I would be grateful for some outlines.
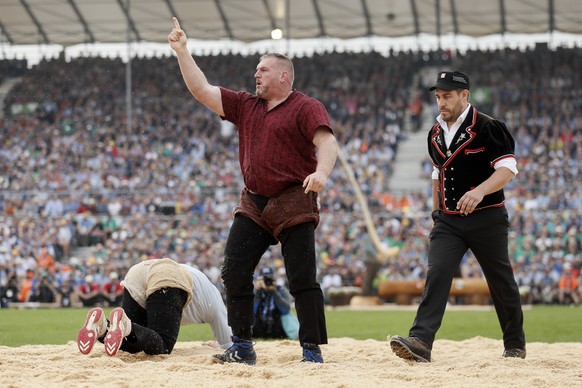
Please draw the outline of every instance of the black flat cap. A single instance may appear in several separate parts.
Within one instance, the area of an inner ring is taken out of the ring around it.
[[[445,71],[439,73],[436,84],[430,87],[429,90],[432,91],[436,89],[450,90],[463,89],[470,89],[470,84],[468,75],[459,71],[453,71],[451,72]]]

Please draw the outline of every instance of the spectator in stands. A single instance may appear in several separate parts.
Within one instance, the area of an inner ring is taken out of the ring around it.
[[[413,361],[430,362],[432,345],[443,318],[453,278],[464,256],[469,248],[479,263],[487,280],[503,334],[504,348],[503,357],[514,357],[525,358],[526,354],[521,299],[509,258],[508,247],[509,221],[505,206],[503,189],[517,173],[513,138],[503,123],[479,112],[469,101],[470,80],[466,74],[458,71],[444,71],[439,73],[436,83],[429,88],[435,95],[440,114],[428,135],[428,151],[435,167],[432,178],[433,192],[433,225],[428,250],[428,271],[424,290],[413,325],[407,338],[395,336],[389,342],[396,356]]]
[[[19,283],[16,275],[12,274],[8,279],[7,284],[2,287],[2,292],[0,296],[1,298],[1,307],[9,307],[11,303],[19,302]]]
[[[103,293],[104,300],[107,306],[112,307],[117,307],[121,305],[123,294],[123,287],[119,280],[119,276],[116,271],[109,274],[109,281],[104,284],[102,289]]]
[[[23,278],[20,282],[18,288],[19,286],[18,302],[23,303],[27,303],[32,295],[35,288],[38,282],[38,278],[33,270],[28,270]]]
[[[560,304],[564,304],[568,302],[572,303],[577,306],[580,302],[579,288],[578,281],[578,271],[573,271],[572,266],[570,262],[563,263],[562,274],[559,280],[558,300]]]
[[[328,292],[336,288],[340,288],[343,284],[343,280],[341,275],[340,275],[338,266],[330,266],[325,273],[322,278],[321,285],[323,291],[326,298],[329,298]]]
[[[39,284],[35,286],[29,299],[30,302],[35,302],[47,304],[51,304],[56,301],[56,297],[57,291],[48,277],[45,275],[41,277]]]
[[[59,306],[67,308],[72,307],[77,299],[76,293],[73,285],[69,279],[67,279],[62,281],[60,285],[56,289],[56,301]]]
[[[417,92],[417,93],[413,95],[410,103],[408,106],[408,111],[410,116],[412,129],[413,132],[417,132],[421,129],[422,119],[423,104],[424,102],[421,93]]]
[[[40,249],[37,259],[37,264],[39,269],[48,272],[53,272],[55,268],[55,263],[53,255],[49,251],[48,245],[43,245]]]
[[[76,292],[77,296],[82,303],[83,307],[91,307],[101,305],[103,304],[103,299],[104,299],[102,291],[100,284],[96,282],[94,275],[86,275],[83,283],[79,285],[78,289]]]
[[[327,111],[319,101],[293,89],[294,69],[292,61],[282,54],[266,54],[261,57],[255,73],[256,95],[210,85],[187,48],[187,37],[174,17],[174,27],[167,39],[177,55],[184,80],[194,97],[213,111],[237,126],[240,146],[240,166],[246,188],[242,191],[240,204],[234,211],[234,219],[226,244],[222,276],[225,286],[229,323],[233,329],[233,347],[214,359],[220,362],[239,362],[255,364],[256,356],[252,341],[253,301],[253,274],[259,261],[269,247],[280,241],[291,292],[294,298],[301,327],[298,341],[303,348],[303,361],[322,363],[323,359],[319,345],[327,343],[323,295],[316,278],[315,229],[319,222],[318,193],[324,189],[336,161],[337,145]]]
[[[63,202],[60,198],[55,195],[51,195],[47,201],[44,208],[44,216],[56,218],[62,216],[64,209]]]
[[[88,355],[97,339],[105,344],[105,351],[108,356],[115,356],[119,350],[131,353],[144,352],[149,355],[170,354],[175,346],[181,325],[206,323],[210,324],[218,347],[226,349],[233,345],[230,339],[232,332],[227,323],[226,309],[218,291],[201,271],[184,264],[180,264],[168,258],[143,261],[131,267],[127,273],[122,283],[124,290],[122,306],[112,310],[107,321],[102,309],[98,306],[88,311],[86,321],[78,334],[77,341],[79,352]]]
[[[5,245],[3,240],[0,244],[0,265],[3,267],[8,267],[8,265],[12,263],[11,257],[11,256],[13,256],[8,254],[8,247]],[[0,233],[4,231],[0,229]],[[7,234],[10,232],[9,231],[5,233]],[[1,235],[4,235],[4,233],[1,233]]]
[[[70,250],[73,238],[73,232],[72,227],[67,220],[64,218],[59,221],[59,224],[57,234],[57,245],[61,253],[60,258],[69,258]]]
[[[115,265],[119,272],[155,252],[161,240],[186,250],[187,255],[175,257],[193,265],[204,252],[216,286],[220,286],[221,249],[228,234],[231,208],[237,205],[238,193],[228,189],[239,184],[236,157],[238,143],[221,132],[221,123],[203,105],[182,102],[183,83],[171,75],[179,71],[177,61],[161,58],[134,58],[134,128],[128,136],[121,130],[125,125],[124,91],[114,85],[123,83],[124,67],[118,58],[76,58],[68,60],[44,60],[28,69],[24,60],[21,70],[22,79],[7,95],[4,116],[0,115],[0,172],[0,248],[0,258],[16,269],[21,280],[29,269],[37,270],[35,257],[42,239],[55,252],[56,270],[72,257],[59,257],[54,230],[55,219],[41,216],[49,199],[56,196],[64,202],[63,212],[71,217],[71,225],[82,224],[81,213],[87,212],[89,226],[84,237],[74,234],[71,248],[89,245],[89,232],[97,219],[94,193],[108,193],[98,198],[102,210],[110,198],[122,198],[119,230],[112,233],[104,221],[106,264],[83,262],[73,272],[110,273]],[[532,303],[558,303],[558,277],[544,257],[562,257],[576,268],[582,266],[581,245],[582,174],[582,101],[576,93],[582,86],[576,71],[582,64],[582,49],[539,47],[522,51],[507,48],[485,52],[471,50],[454,58],[457,65],[478,74],[480,84],[489,87],[489,105],[513,129],[520,172],[505,189],[516,255],[511,255],[520,284],[531,286]],[[403,217],[397,207],[398,192],[390,194],[390,177],[400,140],[409,130],[403,115],[414,91],[413,79],[427,65],[421,54],[392,52],[389,59],[382,53],[334,52],[294,58],[295,65],[308,71],[296,83],[297,90],[307,90],[322,101],[330,113],[333,129],[349,158],[368,201],[381,237],[403,248],[399,261],[382,266],[380,274],[390,273],[389,278],[411,279],[425,273],[431,202],[428,185],[409,209],[416,227],[403,234],[392,231]],[[358,222],[359,208],[341,168],[334,168],[326,194],[320,197],[322,211],[317,236],[318,254],[331,245],[341,267],[361,264],[359,256],[350,254],[350,244],[359,241],[353,225]],[[219,54],[196,58],[208,71],[207,78],[224,80],[227,85],[250,89],[255,85],[243,85],[235,69],[256,65],[256,55]],[[541,255],[533,242],[547,223],[552,240],[559,236],[557,225],[562,225],[569,241],[560,247],[553,245]],[[158,213],[145,211],[150,198],[159,196],[180,204],[180,215],[161,218]],[[35,113],[11,115],[10,104],[44,101]],[[324,276],[328,263],[318,259],[318,273]],[[97,91],[78,91],[86,84],[94,85]],[[515,75],[508,84],[501,71]],[[72,282],[82,282],[82,276],[74,275]],[[170,125],[178,130],[174,131],[160,131]],[[424,166],[432,168],[430,158]],[[164,159],[172,160],[170,169]]]

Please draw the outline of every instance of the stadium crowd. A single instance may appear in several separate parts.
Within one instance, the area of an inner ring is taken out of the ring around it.
[[[132,60],[132,112],[126,113],[125,65],[117,58],[78,58],[67,62],[61,58],[43,61],[25,72],[4,102],[5,112],[0,117],[0,277],[3,305],[18,302],[54,302],[63,306],[87,304],[115,305],[115,284],[135,262],[150,257],[167,257],[199,267],[220,289],[220,267],[232,209],[236,205],[242,184],[237,158],[238,146],[233,127],[193,100],[184,86],[174,58],[136,58]],[[413,111],[417,96],[434,105],[420,74],[429,68],[432,79],[440,68],[460,68],[472,75],[472,101],[479,109],[505,121],[515,137],[519,174],[505,191],[511,220],[511,251],[516,277],[527,303],[579,303],[582,260],[582,74],[582,52],[578,49],[550,49],[541,45],[529,50],[473,51],[454,55],[402,52],[385,57],[377,53],[329,53],[294,59],[297,72],[295,87],[322,101],[329,111],[337,138],[357,177],[374,218],[376,229],[385,244],[400,247],[400,255],[381,267],[374,284],[383,279],[422,279],[426,272],[426,252],[431,206],[429,175],[409,178],[427,180],[426,192],[392,192],[389,185],[399,143],[412,131],[427,131],[432,123],[420,122]],[[320,197],[323,209],[317,237],[320,280],[324,291],[345,287],[361,287],[365,274],[364,243],[367,233],[356,194],[339,162],[326,189]],[[235,89],[254,90],[253,72],[258,56],[232,55],[197,57],[209,80]],[[460,268],[463,277],[482,277],[477,263],[469,253]],[[277,248],[267,252],[262,262],[282,271],[282,259]],[[240,84],[240,72],[248,74],[246,84]]]

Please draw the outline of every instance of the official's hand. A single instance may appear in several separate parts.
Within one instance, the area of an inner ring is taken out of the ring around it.
[[[473,189],[465,193],[457,203],[457,208],[461,213],[463,215],[467,215],[472,213],[480,202],[483,200],[484,195],[477,189]]]
[[[172,49],[177,52],[181,50],[186,48],[187,40],[186,34],[181,28],[177,18],[173,17],[173,21],[174,27],[171,32],[168,36],[168,41]]]
[[[327,176],[323,172],[317,171],[306,177],[303,183],[303,187],[305,188],[305,194],[311,191],[318,193],[322,191],[325,187],[327,182]]]

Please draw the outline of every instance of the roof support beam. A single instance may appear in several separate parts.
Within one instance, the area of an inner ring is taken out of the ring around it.
[[[499,0],[499,4],[500,24],[501,29],[500,33],[504,35],[507,31],[506,13],[505,0]]]
[[[320,37],[325,36],[326,36],[325,25],[324,25],[320,9],[319,8],[318,0],[312,0],[312,2],[317,19],[320,31],[319,35]]]
[[[71,7],[77,16],[82,25],[86,35],[87,35],[88,39],[88,43],[94,43],[95,41],[94,35],[93,35],[91,30],[90,29],[88,24],[81,13],[75,1],[73,0],[68,0],[68,2]]]
[[[450,0],[451,11],[452,15],[453,29],[455,35],[460,33],[459,32],[458,16],[457,12],[455,0]]]
[[[285,23],[286,31],[285,31],[288,43],[290,41],[291,37],[291,0],[285,0]],[[288,50],[289,48],[289,43],[288,44]]]
[[[436,34],[438,41],[438,49],[440,52],[440,46],[441,26],[441,21],[440,4],[440,0],[436,0],[435,3],[436,26]]]
[[[21,3],[37,28],[39,34],[42,36],[44,45],[45,44],[49,44],[50,43],[47,35],[36,17],[32,11],[30,7],[30,6],[26,0],[20,0]]]
[[[548,0],[548,7],[549,27],[549,32],[552,33],[556,30],[555,21],[555,0]]]
[[[420,32],[419,17],[417,8],[415,0],[410,0],[411,10],[413,18],[415,35],[419,36]]]
[[[366,34],[367,36],[371,36],[373,35],[373,31],[371,23],[370,15],[367,3],[367,0],[361,0],[361,2],[366,24]]]
[[[170,11],[170,16],[173,17],[178,18],[178,20],[180,20],[180,27],[183,31],[187,31],[188,27],[188,21],[184,22],[181,20],[178,17],[178,12],[176,12],[176,8],[174,8],[174,3],[170,0],[164,0]]]
[[[172,17],[179,17],[176,15],[178,15],[175,9],[171,0],[165,0],[165,2],[169,10]]]
[[[127,22],[130,28],[133,32],[135,36],[137,41],[141,41],[142,40],[138,30],[137,29],[133,20],[130,16],[129,5],[129,0],[117,0],[117,1],[125,16],[127,20]],[[127,3],[127,7],[125,4],[123,3]]]
[[[10,45],[14,44],[14,42],[11,36],[5,27],[0,20],[0,30],[4,36],[7,40]]]
[[[277,28],[278,28],[275,18],[269,4],[268,0],[263,0],[263,3],[265,7],[267,14],[271,22],[271,29],[273,30]]]
[[[177,13],[173,3],[172,0],[164,0],[169,10],[170,16],[178,18],[178,13]],[[180,25],[182,30],[186,30],[188,29],[183,27],[187,25],[188,24],[183,24],[181,20],[180,23]]]
[[[215,4],[217,8],[223,23],[224,27],[225,30],[229,39],[234,40],[234,36],[233,35],[230,27],[229,22],[224,11],[222,7],[221,0],[214,0]]]

